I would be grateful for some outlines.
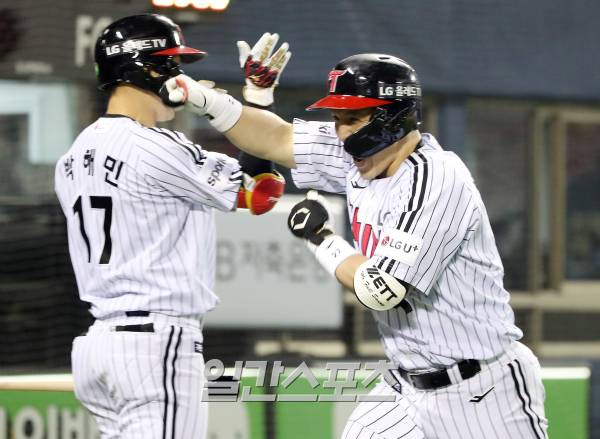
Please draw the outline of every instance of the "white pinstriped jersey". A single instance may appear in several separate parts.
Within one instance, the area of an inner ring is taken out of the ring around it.
[[[503,269],[484,204],[467,168],[455,154],[443,150],[433,136],[423,133],[421,146],[407,158],[393,176],[369,181],[362,179],[350,156],[344,151],[332,122],[308,122],[294,120],[294,150],[297,167],[292,173],[295,184],[299,187],[346,194],[355,248],[380,268],[411,286],[401,307],[383,312],[373,312],[388,357],[405,370],[424,371],[448,366],[461,359],[488,359],[500,354],[513,341],[522,337],[522,332],[514,324],[514,315],[509,303],[509,294],[503,287]]]
[[[216,242],[213,208],[229,212],[235,205],[242,175],[238,162],[225,155],[203,150],[180,133],[158,128],[148,128],[125,116],[100,118],[81,133],[67,153],[58,160],[55,175],[55,189],[67,220],[69,248],[81,300],[91,303],[91,312],[97,319],[130,310],[142,310],[180,316],[204,314],[219,302],[213,291],[215,272],[215,252]]]

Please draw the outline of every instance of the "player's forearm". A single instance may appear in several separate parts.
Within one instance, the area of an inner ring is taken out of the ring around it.
[[[363,263],[369,259],[360,254],[355,254],[348,257],[340,263],[340,265],[336,268],[335,275],[338,281],[344,286],[352,291],[354,290],[354,280],[355,274],[359,266]]]
[[[232,128],[224,133],[229,140],[240,149],[255,156],[269,160],[286,167],[291,168],[296,168],[293,151],[293,128],[291,124],[285,121],[275,114],[265,110],[244,106],[239,120]]]
[[[371,260],[360,254],[342,237],[335,234],[331,220],[330,210],[326,199],[313,190],[308,192],[306,198],[293,206],[288,217],[288,228],[295,236],[305,239],[308,247],[314,254],[317,260],[326,271],[337,278],[344,286],[354,291],[359,301],[367,307],[377,311],[389,310],[399,305],[406,293],[406,288],[403,283],[390,274],[376,267]]]
[[[205,84],[200,83],[185,75],[181,74],[166,81],[160,91],[162,99],[171,106],[184,105],[191,111],[202,116],[208,116],[211,125],[226,136],[241,149],[257,157],[266,159],[287,167],[294,168],[295,164],[293,153],[293,126],[273,113],[255,108],[244,106],[234,98]]]

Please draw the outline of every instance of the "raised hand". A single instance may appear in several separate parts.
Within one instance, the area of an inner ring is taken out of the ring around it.
[[[271,54],[279,39],[279,34],[264,33],[254,46],[251,49],[247,42],[238,40],[237,45],[239,53],[239,63],[244,72],[246,85],[244,86],[243,93],[244,99],[249,103],[263,107],[267,107],[273,104],[274,100],[274,88],[278,85],[281,74],[288,62],[291,56],[288,43],[284,42],[272,56]]]

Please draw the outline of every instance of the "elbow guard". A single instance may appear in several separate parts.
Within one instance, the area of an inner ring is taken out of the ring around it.
[[[243,184],[238,194],[238,202],[237,207],[249,209],[252,214],[257,215],[263,214],[271,210],[275,205],[284,192],[285,186],[285,178],[278,172],[274,169],[272,172],[262,173],[252,177],[247,174],[243,175]]]
[[[384,311],[394,308],[400,304],[406,295],[406,289],[404,285],[393,276],[379,269],[373,265],[371,261],[368,260],[359,266],[355,273],[353,282],[355,293],[359,301],[365,306],[376,311]]]

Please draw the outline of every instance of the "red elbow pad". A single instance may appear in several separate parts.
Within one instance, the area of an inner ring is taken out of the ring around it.
[[[285,179],[279,172],[275,171],[271,173],[262,173],[248,179],[252,181],[246,181],[238,193],[238,208],[248,208],[252,214],[257,215],[263,214],[271,210],[275,205],[284,192],[285,186]]]

